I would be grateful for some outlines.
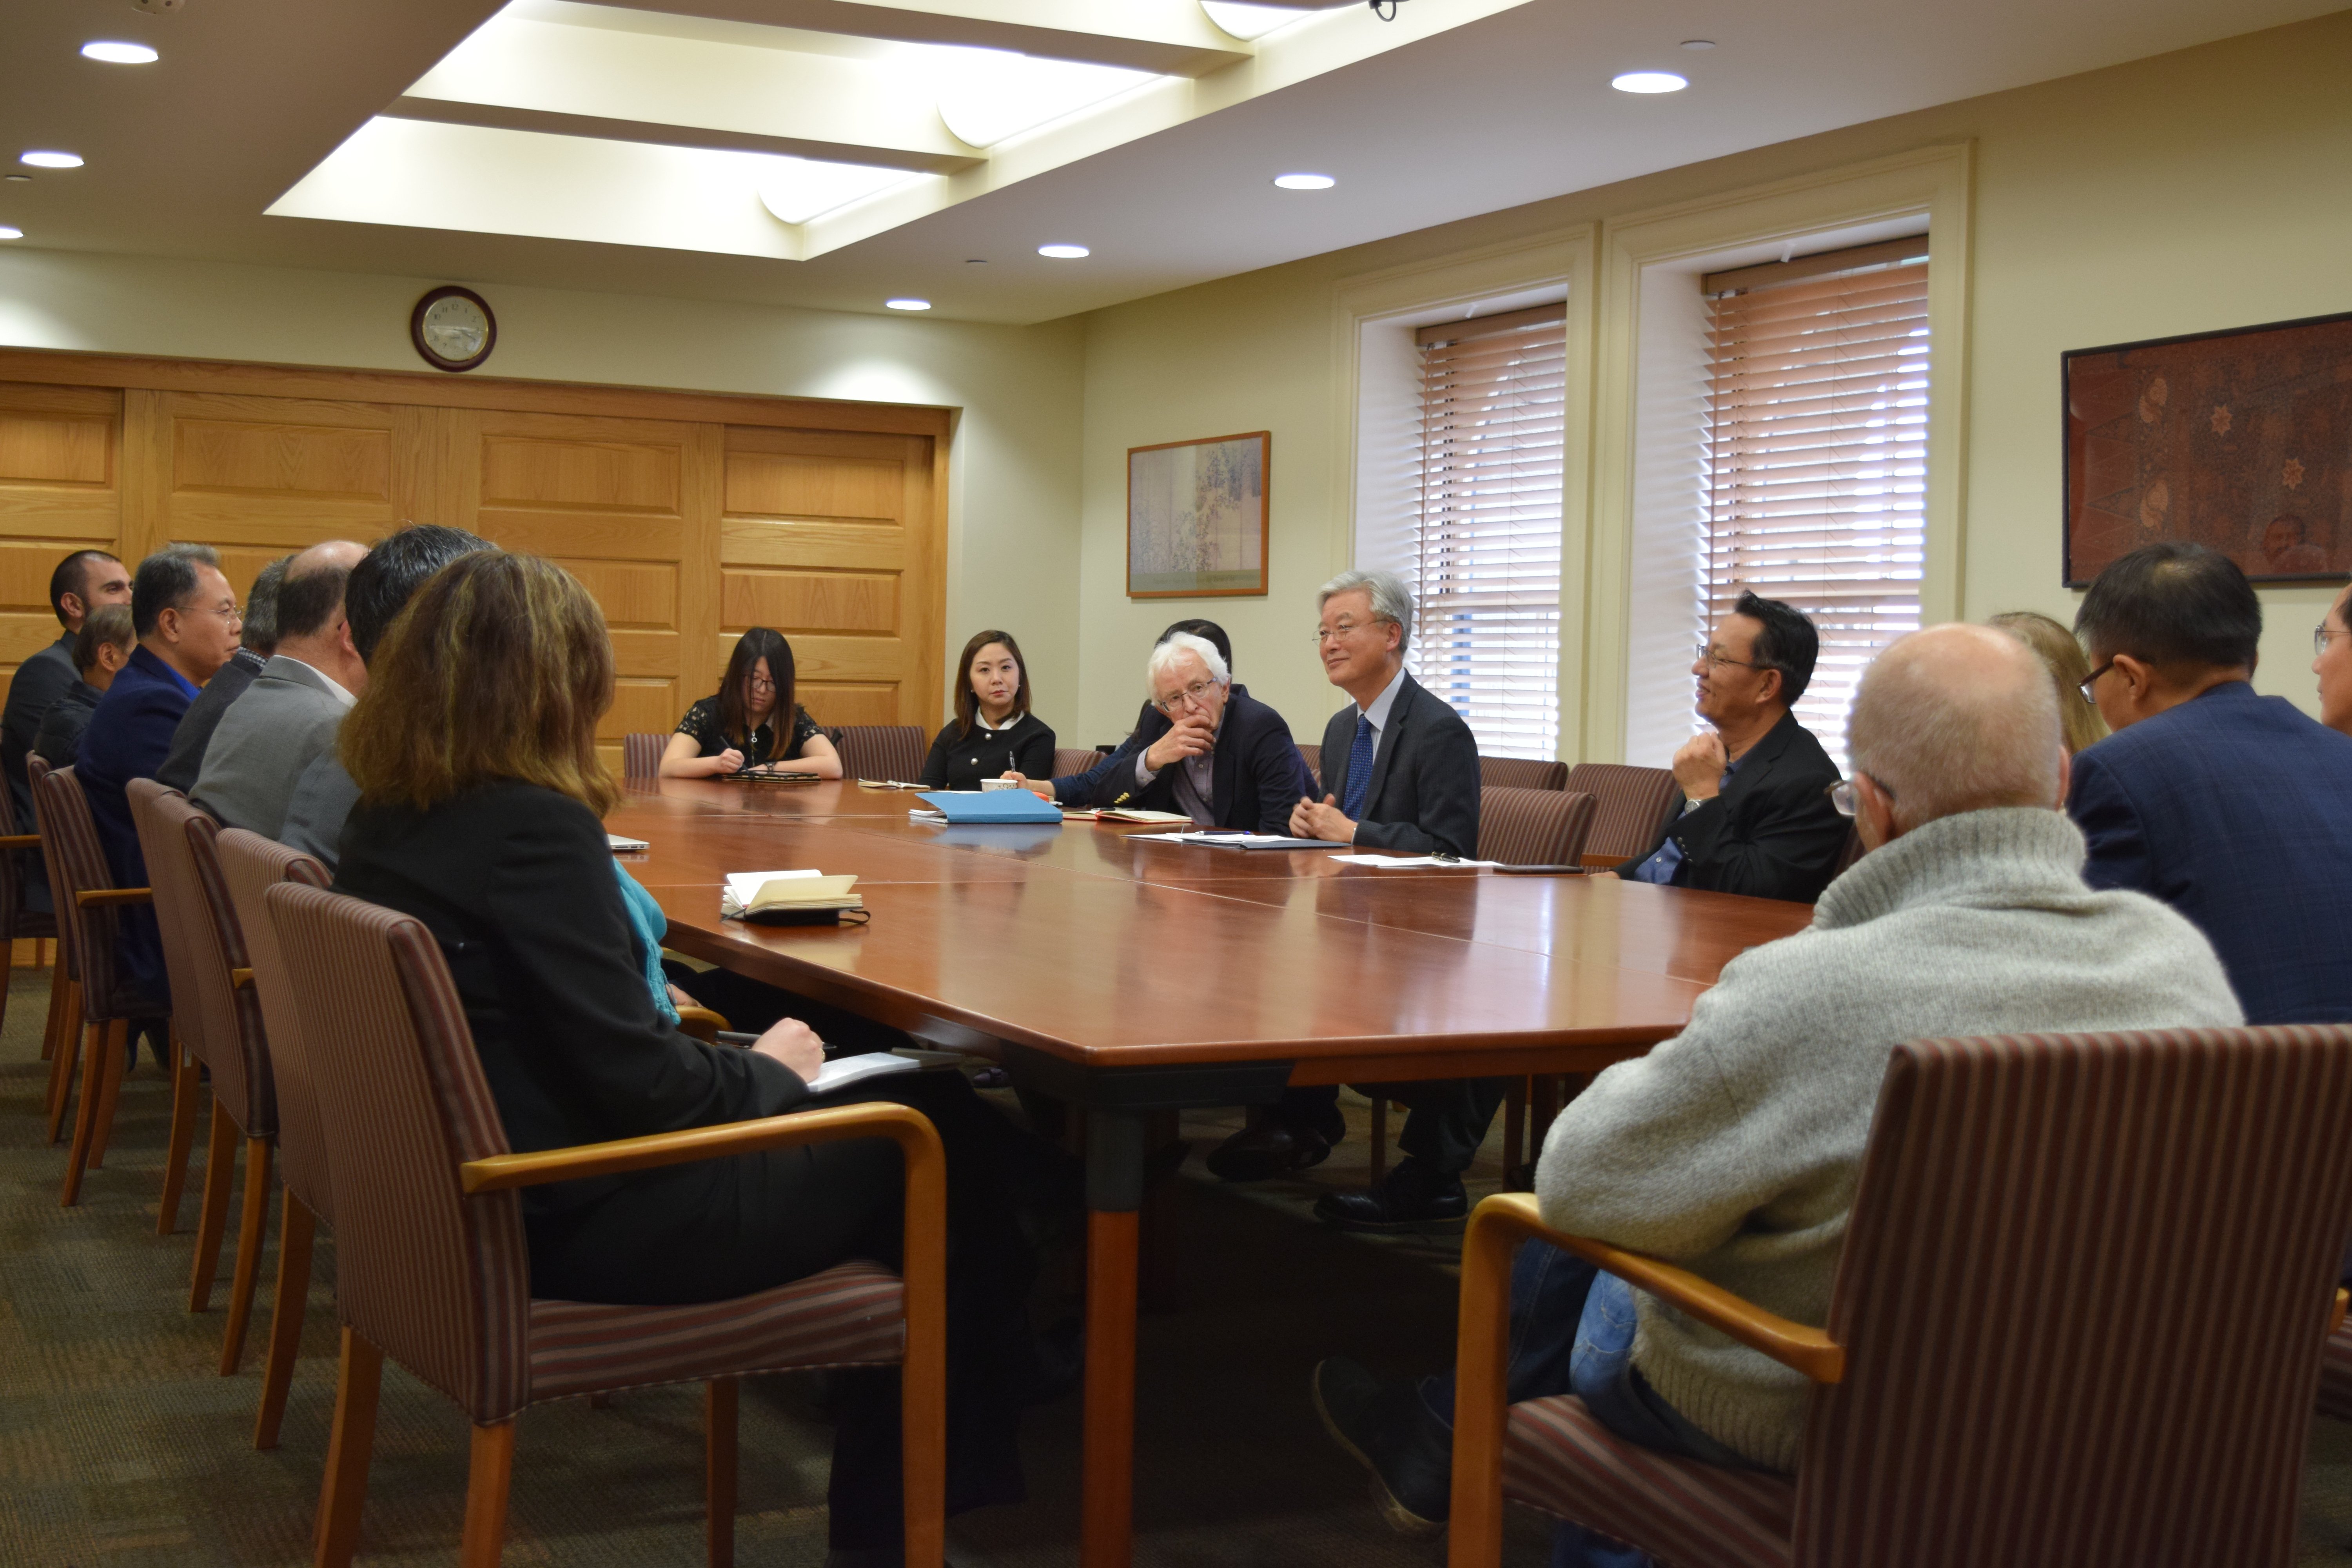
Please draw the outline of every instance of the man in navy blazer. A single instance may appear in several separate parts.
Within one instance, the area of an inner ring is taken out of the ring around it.
[[[1213,643],[1180,630],[1155,646],[1147,667],[1153,708],[1167,721],[1161,733],[1097,779],[1089,804],[1100,806],[1126,805],[1186,814],[1200,826],[1279,834],[1306,782],[1306,766],[1280,714],[1232,688],[1229,670]]]
[[[2241,569],[2226,556],[2200,545],[2166,542],[2132,550],[2099,574],[2075,618],[2094,670],[2084,685],[2115,733],[2075,757],[2067,808],[2089,842],[2085,879],[2095,889],[2135,889],[2169,904],[2204,931],[2221,959],[2250,1024],[2352,1022],[2352,739],[2309,719],[2284,699],[2257,696],[2251,685],[2262,625],[2261,605]]]
[[[168,753],[176,728],[201,689],[230,658],[238,644],[240,617],[236,598],[210,546],[173,545],[141,561],[133,578],[131,609],[137,646],[90,717],[76,771],[115,882],[121,887],[146,887],[149,881],[125,792],[131,779],[153,776]],[[121,956],[130,979],[160,1002],[169,997],[158,933],[152,908],[128,910],[121,924]]]
[[[1147,698],[1129,733],[1102,762],[1084,772],[1046,780],[1034,780],[1012,772],[1002,776],[1018,781],[1034,792],[1063,805],[1082,806],[1092,804],[1097,785],[1125,768],[1131,773],[1135,752],[1158,740],[1170,728],[1170,721]],[[1231,674],[1233,657],[1229,637],[1218,624],[1204,619],[1184,619],[1171,624],[1155,638],[1155,647],[1179,632],[1189,632],[1213,644]],[[1237,682],[1230,688],[1234,696],[1246,695],[1246,688]]]

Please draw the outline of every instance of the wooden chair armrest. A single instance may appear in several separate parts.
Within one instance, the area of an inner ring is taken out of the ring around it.
[[[708,1008],[681,1005],[677,1008],[680,1031],[706,1043],[717,1043],[719,1034],[730,1028],[729,1020],[719,1014]]]
[[[152,892],[151,888],[85,889],[76,892],[77,908],[110,907],[152,903]]]
[[[37,835],[0,835],[0,850],[35,849],[40,846],[40,840]]]
[[[248,967],[236,967],[231,970],[230,977],[233,991],[251,988],[254,984],[253,971]]]
[[[921,1112],[892,1102],[863,1102],[725,1124],[538,1152],[492,1156],[465,1163],[459,1168],[463,1190],[470,1195],[742,1154],[777,1147],[874,1137],[888,1138],[900,1144],[911,1167],[922,1160],[943,1158],[936,1131]]]
[[[2329,1315],[2326,1332],[2330,1337],[2340,1328],[2347,1315],[2347,1306],[2352,1306],[2352,1290],[2339,1288],[2335,1293]]]
[[[1470,1217],[1462,1256],[1449,1554],[1450,1568],[1490,1568],[1500,1560],[1502,1522],[1501,1461],[1507,1426],[1507,1311],[1513,1254],[1523,1240],[1543,1239],[1583,1258],[1819,1383],[1836,1383],[1843,1374],[1843,1350],[1822,1331],[1771,1314],[1681,1268],[1595,1240],[1553,1230],[1542,1224],[1534,1194],[1499,1193],[1482,1201]]]
[[[1580,864],[1590,869],[1613,869],[1624,864],[1632,858],[1623,856],[1596,853],[1585,853],[1580,858]]]

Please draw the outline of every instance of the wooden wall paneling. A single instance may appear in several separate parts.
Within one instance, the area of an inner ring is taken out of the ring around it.
[[[930,504],[932,441],[926,437],[733,426],[726,431],[724,498],[719,527],[721,653],[751,625],[769,625],[792,641],[802,702],[821,724],[932,722],[938,706],[938,579],[942,541]]]
[[[171,432],[167,394],[136,388],[125,390],[121,437],[121,518],[117,555],[131,566],[167,540],[168,498],[171,487]]]
[[[726,655],[719,637],[723,620],[721,603],[720,534],[725,487],[726,430],[721,425],[699,424],[691,427],[686,479],[680,557],[678,620],[681,679],[679,708],[662,722],[642,728],[672,731],[688,702],[716,690],[724,671]]]
[[[114,550],[121,527],[121,392],[106,389],[0,383],[0,682],[25,658],[57,638],[60,630],[47,599],[48,580],[59,560],[78,549]]]

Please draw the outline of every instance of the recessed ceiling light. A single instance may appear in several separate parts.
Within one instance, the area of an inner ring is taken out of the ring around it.
[[[1613,78],[1611,84],[1616,90],[1638,94],[1664,94],[1681,90],[1689,85],[1686,79],[1675,73],[1661,71],[1633,71],[1621,74]]]
[[[1335,178],[1327,174],[1306,173],[1292,173],[1276,176],[1272,183],[1277,187],[1288,190],[1310,191],[1332,188],[1337,183]]]
[[[148,46],[133,42],[100,40],[85,43],[79,51],[82,56],[100,62],[130,65],[152,63],[159,58],[158,51]]]
[[[67,152],[34,150],[22,153],[20,162],[29,166],[57,169],[70,169],[83,166],[84,160],[79,155]]]
[[[1682,48],[1692,50],[1708,50],[1717,47],[1715,40],[1700,38],[1685,39],[1680,45]]]
[[[12,173],[4,177],[8,183],[30,183],[32,179],[31,175],[20,173]]]
[[[907,297],[891,299],[885,301],[887,308],[898,310],[911,311],[923,311],[931,309],[931,302],[924,299]]]
[[[1049,258],[1065,259],[1085,258],[1090,255],[1089,247],[1082,245],[1065,243],[1051,243],[1038,247],[1037,254]]]
[[[16,240],[23,238],[23,230],[8,226],[0,226],[0,241]]]

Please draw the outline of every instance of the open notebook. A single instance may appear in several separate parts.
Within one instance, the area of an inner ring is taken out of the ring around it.
[[[740,918],[757,923],[784,923],[804,920],[835,919],[841,911],[864,909],[862,898],[853,890],[857,879],[854,875],[825,876],[814,869],[730,874],[721,897],[722,915]]]

